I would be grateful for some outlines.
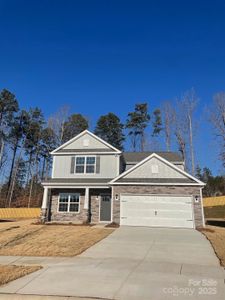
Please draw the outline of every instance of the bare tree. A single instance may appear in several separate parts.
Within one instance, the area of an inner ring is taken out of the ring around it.
[[[68,119],[70,107],[66,105],[65,105],[62,107],[54,114],[48,119],[48,127],[52,129],[54,132],[57,139],[57,142],[58,146],[62,144],[63,140],[64,133],[65,129],[65,124],[67,119]]]
[[[187,160],[186,156],[187,152],[187,131],[188,133],[187,127],[187,123],[185,119],[184,111],[183,106],[181,101],[177,100],[176,109],[173,110],[173,114],[174,130],[174,134],[176,138],[177,143],[185,165],[187,168]]]
[[[16,182],[17,172],[18,172],[19,164],[23,154],[24,149],[25,139],[24,139],[22,144],[20,150],[15,166],[14,171],[13,169],[12,179],[10,184],[9,191],[7,195],[7,199],[8,207],[12,206],[11,205],[13,195]]]
[[[210,120],[214,128],[216,137],[218,137],[221,143],[221,147],[220,158],[221,159],[224,166],[225,166],[225,92],[221,92],[216,94],[215,94],[213,98],[213,106],[211,110],[210,111]]]
[[[167,152],[171,150],[171,148],[172,132],[174,124],[175,118],[174,110],[170,102],[168,101],[167,101],[163,103],[162,108],[162,113],[164,129]]]
[[[194,128],[196,128],[194,125],[194,120],[193,116],[199,100],[194,89],[195,88],[193,88],[186,92],[185,92],[181,99],[181,103],[183,107],[185,120],[187,122],[187,126],[189,139],[189,144],[191,163],[191,167],[192,175],[196,174],[195,173],[195,166],[194,147],[193,139],[194,133]]]
[[[7,151],[5,149],[4,145],[4,141],[3,139],[0,149],[0,173],[1,175],[1,170],[2,170],[7,161]]]

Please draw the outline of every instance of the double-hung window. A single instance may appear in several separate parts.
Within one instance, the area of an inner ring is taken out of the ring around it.
[[[75,163],[75,173],[84,174],[94,174],[96,170],[96,157],[94,156],[76,156]]]
[[[61,212],[77,212],[77,214],[80,210],[80,194],[76,193],[60,193],[59,196],[59,200],[58,211]]]

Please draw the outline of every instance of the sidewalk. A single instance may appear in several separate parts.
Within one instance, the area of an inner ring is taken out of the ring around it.
[[[94,300],[94,298],[81,298],[77,297],[63,296],[51,296],[27,295],[21,295],[15,294],[17,295],[9,294],[0,294],[1,300],[31,300],[29,299],[36,300]],[[96,297],[95,299],[97,299]]]
[[[55,264],[64,262],[67,260],[71,259],[71,257],[44,257],[26,256],[0,256],[0,265],[42,265],[43,267],[48,266],[55,265]]]

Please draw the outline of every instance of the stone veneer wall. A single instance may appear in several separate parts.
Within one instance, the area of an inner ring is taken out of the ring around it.
[[[50,220],[52,221],[61,222],[66,221],[64,222],[84,223],[88,221],[89,220],[88,211],[87,209],[84,209],[85,191],[84,189],[67,189],[69,190],[64,189],[59,190],[55,189],[56,190],[52,190],[51,194],[50,207],[51,212],[50,213]],[[62,212],[58,212],[58,201],[59,193],[71,193],[69,192],[80,193],[80,213]],[[89,198],[90,196],[91,216],[91,223],[99,223],[99,215],[100,199],[100,195],[103,194],[109,194],[111,193],[111,189],[90,189]]]
[[[200,187],[190,186],[142,186],[138,186],[132,185],[134,186],[123,185],[125,186],[119,185],[121,186],[114,186],[113,189],[113,221],[117,223],[120,223],[120,200],[116,200],[115,199],[115,195],[118,194],[120,199],[120,194],[148,194],[169,195],[181,195],[185,196],[186,195],[193,196],[197,195],[200,199]],[[201,200],[197,203],[195,203],[193,199],[194,212],[195,226],[198,227],[203,227],[202,208]]]
[[[100,197],[98,197],[98,200],[96,195],[91,195],[91,223],[98,223],[99,221],[99,209],[100,201]]]

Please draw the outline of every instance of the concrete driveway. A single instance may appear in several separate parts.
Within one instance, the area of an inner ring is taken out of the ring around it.
[[[197,231],[185,229],[177,229],[133,227],[123,227],[118,229],[112,234],[79,256],[60,260],[46,264],[44,269],[17,280],[1,288],[0,293],[13,293],[35,295],[53,295],[85,297],[107,299],[144,299],[148,300],[167,299],[225,299],[225,287],[224,283],[225,273],[218,260],[210,244],[204,236]]]

